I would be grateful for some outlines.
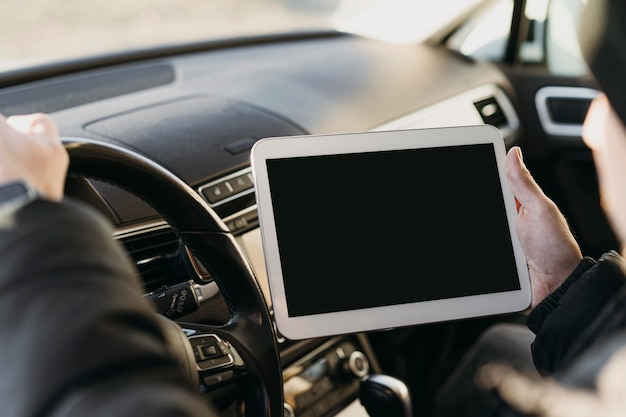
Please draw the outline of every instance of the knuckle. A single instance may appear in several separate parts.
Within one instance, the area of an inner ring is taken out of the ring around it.
[[[32,115],[32,126],[40,128],[44,134],[48,135],[54,138],[58,137],[58,134],[56,125],[52,118],[46,114],[42,113],[36,113]]]

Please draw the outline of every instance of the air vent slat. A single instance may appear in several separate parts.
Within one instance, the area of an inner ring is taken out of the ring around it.
[[[171,229],[165,228],[159,230],[144,233],[120,239],[136,266],[144,283],[146,291],[152,291],[164,285],[168,285],[191,279],[181,253],[181,246],[177,237]]]

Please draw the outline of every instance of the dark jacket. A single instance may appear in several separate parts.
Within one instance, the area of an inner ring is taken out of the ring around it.
[[[111,237],[112,230],[98,214],[81,204],[35,201],[18,212],[13,225],[0,227],[0,400],[1,416],[55,416],[195,416],[209,417],[216,414],[183,375],[177,364],[166,350],[162,332],[150,307],[142,297],[138,279],[131,264],[123,251]]]
[[[560,287],[535,308],[528,318],[527,325],[536,335],[532,348],[535,365],[541,373],[558,375],[568,372],[582,354],[592,348],[600,349],[607,339],[613,337],[626,330],[626,291],[624,284],[626,275],[624,259],[615,252],[610,252],[603,255],[597,263],[589,258],[583,259],[575,270]]]

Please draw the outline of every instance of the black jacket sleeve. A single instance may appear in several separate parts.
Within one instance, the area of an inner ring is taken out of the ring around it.
[[[174,359],[167,353],[162,332],[150,307],[143,298],[135,271],[125,254],[111,236],[111,229],[96,212],[80,204],[66,201],[59,203],[35,201],[16,213],[13,224],[0,228],[0,251],[2,262],[0,270],[0,400],[3,416],[197,416],[210,417],[216,414],[185,378]]]
[[[573,360],[603,336],[624,328],[626,311],[618,305],[623,296],[621,291],[625,281],[624,260],[615,252],[609,252],[602,256],[597,263],[586,257],[560,287],[537,306],[529,316],[527,322],[529,328],[537,335],[532,347],[533,359],[538,370],[544,374],[555,374],[572,364]],[[606,320],[606,316],[612,316],[614,320]]]

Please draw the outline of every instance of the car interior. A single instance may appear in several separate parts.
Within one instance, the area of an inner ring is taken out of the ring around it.
[[[581,126],[590,102],[600,91],[579,57],[559,43],[562,36],[575,43],[574,28],[582,1],[480,1],[424,39],[408,43],[396,42],[356,30],[328,29],[245,36],[85,57],[0,72],[0,115],[46,112],[54,118],[71,159],[65,195],[94,207],[110,220],[116,238],[136,266],[147,295],[155,301],[156,310],[176,325],[171,339],[178,339],[181,362],[202,395],[215,404],[224,416],[368,416],[362,405],[371,401],[390,411],[395,401],[412,404],[398,411],[399,415],[432,415],[438,388],[482,331],[496,322],[525,322],[519,313],[301,340],[288,340],[274,326],[249,151],[258,140],[269,137],[412,129],[483,124],[491,124],[500,130],[506,147],[519,146],[535,179],[565,214],[585,255],[596,257],[618,245],[601,207],[593,158],[581,139]],[[495,33],[492,15],[504,9],[498,25],[505,27],[504,35],[472,48],[470,42],[480,33]],[[361,227],[376,227],[379,221],[400,229],[412,218],[374,219]],[[371,189],[371,204],[385,205],[386,190]],[[449,242],[451,262],[455,251],[463,251],[452,238]],[[327,8],[339,2],[304,2]],[[158,303],[160,298],[173,296],[176,303]],[[428,261],[416,255],[415,268]],[[479,262],[490,262],[488,252]],[[404,187],[412,192],[410,179]],[[379,388],[392,394],[379,395]]]

